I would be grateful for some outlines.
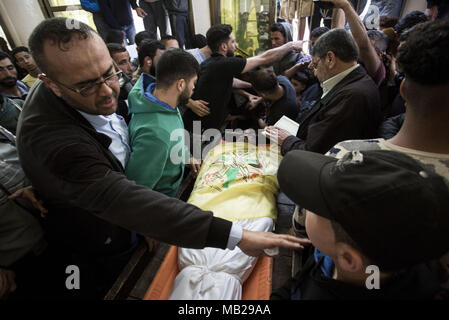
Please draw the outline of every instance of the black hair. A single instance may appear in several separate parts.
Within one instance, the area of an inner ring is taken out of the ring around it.
[[[151,39],[151,34],[147,31],[140,31],[142,32],[138,32],[135,36],[135,40],[134,38],[137,47],[140,47],[142,41],[146,39]]]
[[[113,30],[109,30],[106,35],[105,40],[106,43],[115,43],[122,44],[124,41],[124,36],[123,31],[111,29]]]
[[[11,55],[14,60],[14,63],[17,63],[17,59],[15,58],[15,54],[22,52],[25,52],[30,53],[29,49],[27,47],[23,46],[17,46],[19,47],[15,47],[11,52]]]
[[[160,39],[161,42],[169,40],[177,40],[177,38],[171,35],[163,35],[165,36],[161,37],[161,41]]]
[[[379,24],[380,28],[394,28],[396,24],[397,24],[399,20],[398,17],[391,15],[381,15],[379,19]]]
[[[307,86],[308,86],[314,83],[315,81],[310,71],[311,70],[306,69],[304,70],[299,70],[293,74],[292,79],[296,80],[302,83]]]
[[[192,46],[193,44],[193,48],[202,48],[206,46],[207,45],[207,41],[205,36],[201,34],[197,34],[193,37]]]
[[[198,75],[200,69],[197,60],[189,53],[181,49],[175,48],[170,50],[165,51],[159,59],[156,71],[156,84],[158,88],[166,89],[173,85],[177,80],[182,79],[188,81],[196,75]]]
[[[312,30],[310,34],[310,38],[318,38],[322,35],[326,33],[331,30],[329,28],[324,26],[325,27],[317,27]]]
[[[139,63],[140,67],[143,67],[144,63],[145,57],[149,57],[153,60],[155,56],[158,49],[163,50],[165,50],[165,46],[159,41],[155,40],[143,40],[139,49],[138,56]]]
[[[108,43],[107,46],[109,52],[111,56],[111,57],[116,53],[123,52],[127,51],[127,49],[121,45],[117,43]]]
[[[312,56],[316,56],[322,58],[326,56],[327,52],[332,51],[335,55],[337,57],[344,62],[349,62],[356,61],[358,57],[359,51],[358,47],[354,39],[350,33],[344,29],[333,29],[324,34],[316,41],[312,50]]]
[[[213,53],[217,53],[219,50],[219,48],[222,43],[226,43],[229,41],[231,33],[232,33],[232,28],[230,25],[224,24],[219,24],[212,26],[207,32],[206,36],[207,40],[207,43],[209,47]]]
[[[52,44],[57,44],[61,50],[65,51],[70,50],[65,45],[71,41],[74,36],[76,36],[81,40],[87,39],[93,36],[96,32],[86,24],[75,20],[77,28],[69,28],[67,25],[67,19],[60,17],[58,18],[53,18],[45,20],[38,25],[33,31],[29,38],[29,47],[32,55],[37,65],[42,72],[48,75],[50,74],[47,58],[44,55],[44,45],[47,41],[51,41]]]
[[[287,38],[286,30],[285,27],[281,24],[283,23],[274,23],[270,28],[270,32],[274,32],[278,31],[279,32],[283,35],[286,40]]]
[[[251,83],[254,89],[259,92],[268,93],[274,91],[278,85],[278,80],[276,75],[273,71],[273,70],[269,68],[264,68],[266,69],[261,69],[251,73],[250,80]]]
[[[397,34],[401,35],[404,32],[408,30],[418,24],[429,21],[427,17],[423,12],[419,11],[412,11],[399,20],[400,21],[396,24],[394,28]]]
[[[179,46],[179,42],[176,37],[175,37],[171,35],[166,35],[162,37],[161,38],[160,42],[164,44],[164,46],[166,46],[168,41],[172,40],[176,40],[178,42],[178,46]]]
[[[7,58],[12,62],[13,62],[13,60],[10,55],[9,55],[6,53],[2,51],[0,51],[0,61],[1,61]]]
[[[405,41],[399,48],[397,56],[397,62],[400,70],[405,74],[406,78],[410,79],[422,85],[437,85],[449,83],[449,57],[448,53],[449,43],[449,20],[444,19],[431,22],[423,23],[416,26],[404,35]]]

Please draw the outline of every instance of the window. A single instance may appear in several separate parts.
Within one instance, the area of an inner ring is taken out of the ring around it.
[[[269,27],[274,22],[275,12],[275,1],[269,0],[211,0],[210,3],[212,24],[220,23],[232,25],[238,47],[241,51],[240,54],[247,56],[254,56],[270,48]]]
[[[96,28],[94,23],[92,14],[82,9],[81,5],[79,0],[39,0],[41,7],[46,18],[57,17],[63,17],[72,18],[78,20],[87,24],[95,30]]]

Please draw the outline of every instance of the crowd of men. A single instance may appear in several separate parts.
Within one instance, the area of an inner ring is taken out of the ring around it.
[[[264,254],[264,250],[279,246],[303,251],[303,267],[284,286],[272,292],[272,299],[421,299],[448,298],[449,284],[449,135],[449,62],[446,50],[449,46],[449,20],[418,12],[409,13],[394,24],[386,18],[378,30],[367,30],[349,0],[327,0],[335,5],[336,28],[318,27],[310,33],[310,56],[303,52],[304,41],[292,41],[289,23],[275,23],[271,28],[272,49],[252,58],[235,57],[237,46],[231,25],[212,25],[205,37],[197,37],[198,47],[187,51],[176,37],[162,35],[160,42],[146,31],[134,35],[139,57],[133,62],[119,35],[118,41],[107,43],[83,22],[78,29],[68,29],[64,18],[47,19],[35,28],[29,39],[29,47],[16,47],[11,56],[0,51],[0,149],[1,153],[0,298],[21,299],[35,296],[37,287],[41,298],[103,298],[140,243],[160,241],[187,248],[214,247],[233,250],[237,247],[250,256]],[[278,144],[284,157],[278,172],[279,187],[297,207],[291,224],[297,236],[252,232],[173,197],[185,177],[186,167],[198,174],[202,157],[192,153],[195,133],[200,134],[200,147],[223,140],[224,129],[264,129],[268,140],[257,142]],[[66,289],[66,266],[78,265],[83,279],[79,290]],[[300,124],[296,135],[274,125],[284,115]],[[367,288],[367,268],[374,266],[380,271],[376,289]],[[16,64],[29,73],[24,79],[18,80]],[[220,133],[210,139],[208,128]],[[139,1],[149,6],[160,1]]]

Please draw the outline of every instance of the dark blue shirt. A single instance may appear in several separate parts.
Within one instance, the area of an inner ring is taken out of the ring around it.
[[[137,8],[136,0],[98,0],[100,8],[100,12],[108,25],[114,29],[120,29],[125,26],[127,26],[134,23],[131,8]]]
[[[289,80],[284,76],[279,76],[277,77],[279,84],[285,89],[284,95],[278,100],[272,103],[268,110],[266,122],[269,126],[274,125],[282,116],[286,116],[292,120],[296,119],[299,110],[296,98],[296,92],[293,86]]]
[[[315,83],[302,92],[300,99],[301,104],[300,105],[300,109],[298,115],[296,119],[296,122],[301,123],[308,111],[319,101],[320,101],[322,94],[322,89],[319,83]]]

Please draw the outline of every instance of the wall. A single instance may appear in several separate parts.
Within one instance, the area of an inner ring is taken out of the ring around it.
[[[209,0],[192,0],[193,14],[194,18],[195,32],[201,34],[206,35],[207,30],[211,27],[211,22]]]
[[[41,8],[36,0],[2,0],[0,3],[0,13],[14,41],[16,46],[24,45],[28,46],[28,38],[32,31],[40,22],[44,20],[44,17],[42,13]]]

